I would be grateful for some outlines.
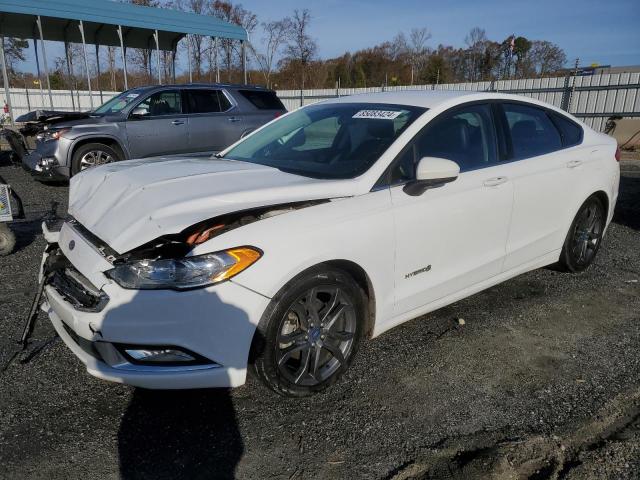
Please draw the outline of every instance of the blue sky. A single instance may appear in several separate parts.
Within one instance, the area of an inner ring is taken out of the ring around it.
[[[429,45],[434,47],[441,43],[456,46],[464,46],[464,38],[471,28],[478,26],[485,29],[489,39],[501,40],[513,33],[532,39],[544,39],[558,44],[565,50],[569,65],[579,56],[581,65],[594,63],[618,65],[640,65],[640,0],[535,0],[531,1],[479,0],[438,1],[424,0],[395,0],[391,1],[337,0],[245,0],[240,2],[246,8],[255,12],[260,21],[273,20],[289,15],[296,9],[308,8],[312,15],[311,34],[318,43],[320,56],[325,59],[392,39],[399,31],[407,31],[415,27],[427,27],[432,35]],[[53,65],[53,57],[63,55],[59,45],[48,47],[51,51],[49,63]],[[252,40],[257,43],[261,36],[259,30]],[[27,69],[34,69],[31,57]]]

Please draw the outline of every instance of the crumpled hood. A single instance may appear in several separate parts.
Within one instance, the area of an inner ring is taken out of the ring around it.
[[[286,173],[274,168],[238,161],[181,157],[158,158],[118,162],[87,170],[72,178],[70,186],[69,213],[87,229],[119,253],[127,252],[162,235],[177,233],[198,222],[221,215],[251,208],[301,201],[349,196],[354,195],[352,182],[343,180],[319,180]]]

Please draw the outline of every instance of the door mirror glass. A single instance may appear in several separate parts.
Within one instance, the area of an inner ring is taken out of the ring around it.
[[[138,106],[131,112],[131,116],[136,118],[148,116],[149,114],[149,110],[143,106]]]
[[[404,188],[405,193],[414,196],[420,195],[429,188],[439,187],[445,184],[456,180],[460,172],[460,167],[456,162],[447,159],[435,157],[424,157],[417,163],[415,180],[406,184]]]

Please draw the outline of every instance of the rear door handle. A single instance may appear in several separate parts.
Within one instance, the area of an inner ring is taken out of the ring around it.
[[[237,122],[241,121],[241,118],[235,117],[228,117],[228,121],[231,122]]]
[[[580,160],[573,160],[566,163],[567,168],[575,168],[581,165],[582,165],[583,162]]]
[[[185,122],[182,120],[173,120],[171,123],[174,125],[183,125]]]
[[[498,176],[500,177],[495,177],[485,180],[483,183],[484,186],[489,187],[497,186],[505,183],[508,181],[508,177]]]

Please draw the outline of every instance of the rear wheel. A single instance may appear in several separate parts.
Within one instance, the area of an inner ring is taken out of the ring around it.
[[[566,238],[560,257],[560,264],[564,270],[572,272],[579,272],[585,270],[593,261],[600,246],[606,223],[606,211],[603,203],[600,198],[594,195],[588,198],[583,204],[579,210],[571,226]]]
[[[8,255],[13,252],[16,244],[16,239],[15,235],[8,226],[4,223],[0,223],[0,256],[4,256]]]
[[[270,388],[283,395],[297,397],[310,395],[326,388],[334,383],[350,365],[357,351],[363,330],[365,310],[364,293],[348,274],[340,270],[315,268],[297,277],[283,288],[274,298],[260,322],[253,345],[253,363],[258,377]]]
[[[88,143],[77,148],[73,155],[72,162],[72,174],[74,175],[88,168],[105,164],[121,160],[120,156],[116,150],[110,146],[100,143]]]

